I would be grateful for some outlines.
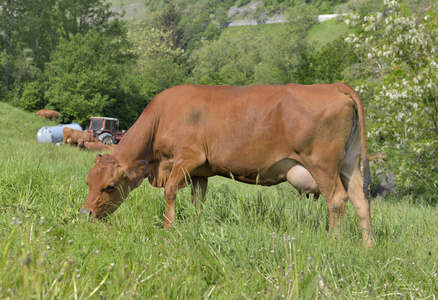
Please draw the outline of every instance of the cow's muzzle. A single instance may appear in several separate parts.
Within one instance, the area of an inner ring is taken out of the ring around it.
[[[81,208],[80,211],[80,215],[84,215],[88,217],[91,217],[92,216],[92,212],[85,208]]]

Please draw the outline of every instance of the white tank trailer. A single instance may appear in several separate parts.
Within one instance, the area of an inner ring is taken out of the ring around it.
[[[63,130],[65,127],[69,127],[78,130],[82,131],[81,127],[78,123],[74,122],[75,123],[67,124],[61,124],[57,126],[55,126],[47,127],[47,126],[40,128],[37,134],[37,141],[41,143],[59,143],[63,141]]]

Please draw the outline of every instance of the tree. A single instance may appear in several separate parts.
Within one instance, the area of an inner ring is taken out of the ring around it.
[[[116,117],[120,119],[122,127],[130,126],[138,115],[139,111],[134,111],[131,107],[137,107],[138,96],[132,93],[132,87],[126,86],[124,79],[132,67],[133,61],[133,55],[128,51],[129,43],[121,34],[112,36],[100,31],[89,31],[85,34],[78,34],[68,39],[62,39],[56,49],[52,52],[51,61],[47,64],[44,75],[48,87],[44,96],[50,106],[61,111],[59,118],[63,122],[75,121],[81,124],[88,124],[88,118],[93,115],[101,115],[109,117]]]
[[[19,1],[3,0],[0,12],[0,33],[0,49],[6,56],[6,62],[3,69],[3,79],[4,87],[8,95],[13,96],[8,99],[14,103],[21,103],[20,97],[25,85],[29,81],[37,80],[36,76],[23,76],[23,65],[29,70],[39,68],[38,72],[32,72],[38,75],[43,73],[45,65],[50,59],[50,54],[56,47],[61,37],[67,40],[77,34],[83,34],[90,30],[111,31],[110,19],[115,17],[116,13],[111,12],[107,3],[103,0],[23,0]],[[111,23],[118,22],[114,18]]]
[[[187,69],[185,65],[178,62],[179,57],[184,56],[185,52],[183,49],[174,47],[171,32],[164,32],[154,28],[148,28],[144,22],[135,22],[130,28],[128,35],[133,46],[131,50],[136,54],[138,58],[135,72],[132,72],[136,79],[140,83],[141,89],[141,94],[144,100],[143,107],[157,94],[167,88],[183,83],[187,75]]]
[[[188,36],[186,31],[184,27],[180,25],[181,17],[181,10],[172,2],[170,2],[162,13],[157,17],[156,24],[156,28],[166,33],[170,33],[170,38],[174,49],[181,49],[185,50],[187,47]]]
[[[438,47],[438,21],[436,17],[438,10],[438,4],[433,4],[420,13],[414,14],[402,9],[396,0],[386,0],[384,13],[375,13],[361,18],[355,14],[347,21],[359,31],[349,36],[346,41],[351,43],[363,62],[363,69],[368,69],[371,78],[358,79],[356,89],[369,96],[368,103],[368,125],[369,135],[372,141],[371,146],[376,152],[384,152],[388,157],[388,166],[396,173],[399,186],[407,192],[413,191],[420,192],[431,191],[437,198],[438,166],[438,58],[436,54]]]
[[[320,49],[303,53],[302,63],[296,77],[298,83],[304,84],[327,83],[332,83],[338,81],[344,81],[346,71],[353,65],[358,62],[358,58],[348,43],[344,41],[344,38],[339,38],[325,45]]]
[[[12,0],[4,0],[0,12],[0,30],[3,34],[2,35],[2,41],[1,45],[2,49],[5,49],[6,59],[6,63],[4,64],[3,77],[4,86],[5,90],[9,90],[9,81],[11,65],[11,57],[13,57],[14,52],[15,39],[19,37],[18,32],[20,22],[20,18],[22,18],[24,10],[24,6],[16,1]]]
[[[259,59],[259,54],[256,41],[238,40],[234,40],[223,38],[212,42],[204,41],[203,47],[195,53],[193,65],[195,66],[192,72],[192,76],[187,80],[191,83],[221,85],[247,85],[252,83],[254,79],[254,66]]]
[[[255,68],[255,83],[262,84],[286,84],[292,82],[298,82],[298,73],[303,60],[303,55],[308,49],[308,44],[306,39],[308,31],[312,25],[316,23],[316,18],[315,11],[310,7],[303,5],[299,5],[288,10],[288,19],[286,24],[278,34],[272,37],[268,37],[260,46],[264,49],[260,49],[261,61]]]

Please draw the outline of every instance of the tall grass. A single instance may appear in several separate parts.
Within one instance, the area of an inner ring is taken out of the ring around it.
[[[88,192],[84,177],[92,166],[96,154],[78,151],[73,147],[36,143],[36,134],[39,128],[50,123],[0,102],[0,156],[0,299],[44,299],[48,298],[69,299],[208,299],[322,299],[404,298],[435,299],[438,293],[438,231],[437,208],[421,203],[421,197],[374,199],[372,205],[372,217],[375,245],[369,252],[362,249],[360,227],[352,206],[348,205],[340,234],[328,234],[328,213],[324,200],[299,199],[296,193],[287,183],[268,188],[241,184],[224,178],[210,178],[205,208],[201,210],[191,203],[189,188],[179,191],[177,203],[177,223],[173,229],[162,230],[165,204],[162,190],[154,188],[146,183],[134,190],[124,204],[105,222],[85,220],[77,214]]]

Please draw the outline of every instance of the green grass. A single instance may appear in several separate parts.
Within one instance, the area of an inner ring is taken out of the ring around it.
[[[308,39],[310,43],[315,43],[317,49],[330,42],[344,35],[348,32],[348,27],[342,20],[340,21],[336,18],[315,24],[308,32]],[[264,36],[273,36],[279,32],[284,25],[285,24],[264,24],[266,25],[250,26],[236,26],[225,28],[221,35],[221,38],[240,39],[244,38],[249,40]]]
[[[317,23],[310,29],[308,33],[308,37],[310,42],[316,42],[320,46],[328,43],[344,35],[348,32],[348,28],[344,21],[342,20],[339,21],[336,17],[327,21]]]
[[[287,184],[267,188],[242,184],[223,178],[210,179],[205,208],[201,211],[191,204],[189,188],[179,191],[177,203],[177,223],[173,229],[163,230],[164,199],[162,189],[153,188],[146,182],[132,193],[123,205],[106,222],[88,221],[77,214],[87,195],[86,175],[93,164],[95,153],[79,152],[75,147],[36,143],[36,133],[41,126],[54,124],[0,102],[0,104],[0,244],[0,299],[155,299],[316,299],[380,299],[409,298],[434,299],[438,293],[437,275],[438,265],[438,213],[437,208],[423,204],[420,197],[374,199],[372,205],[372,219],[375,247],[367,252],[362,249],[359,224],[351,205],[348,205],[340,234],[328,234],[328,213],[323,198],[315,202],[308,199],[299,200],[296,192]]]

